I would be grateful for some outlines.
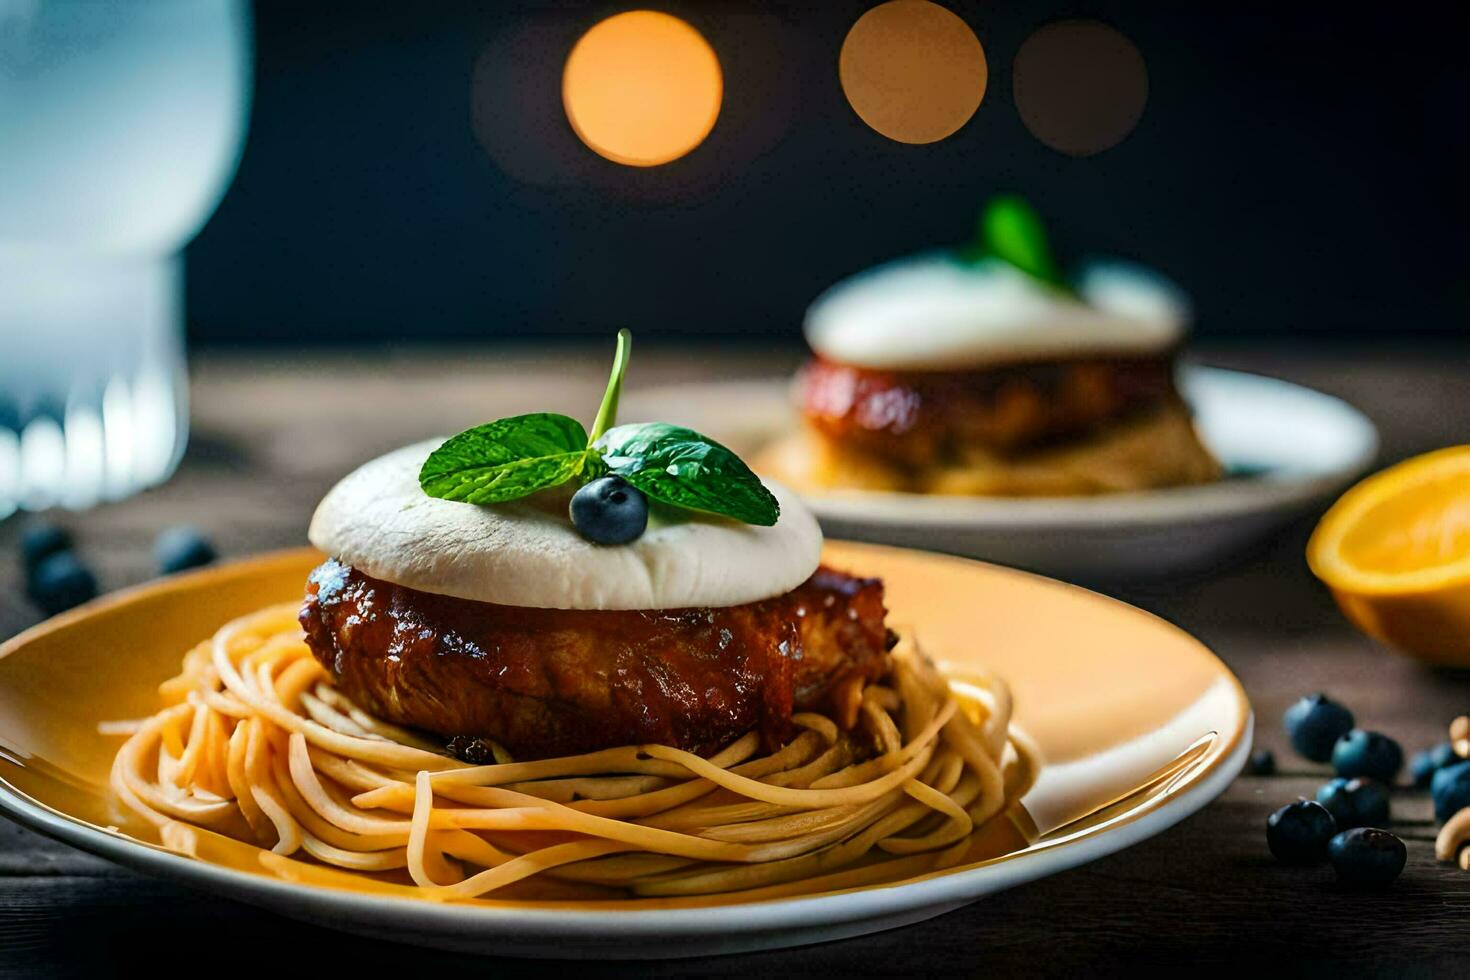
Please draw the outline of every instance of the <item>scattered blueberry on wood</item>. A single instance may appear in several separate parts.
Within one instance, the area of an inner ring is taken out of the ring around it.
[[[1250,775],[1261,776],[1267,776],[1275,774],[1277,770],[1274,754],[1269,750],[1262,749],[1252,753],[1248,760],[1247,771]]]
[[[1407,850],[1403,841],[1387,831],[1370,827],[1359,827],[1344,831],[1334,836],[1328,846],[1329,857],[1340,881],[1347,884],[1366,886],[1384,886],[1395,880],[1403,870],[1407,857]]]
[[[48,615],[54,615],[72,608],[95,597],[98,591],[96,577],[78,558],[73,551],[56,552],[42,559],[28,578],[28,593],[35,604]]]
[[[1418,788],[1428,788],[1435,772],[1458,761],[1450,743],[1446,741],[1427,749],[1415,753],[1410,760],[1410,771],[1414,786]]]
[[[24,571],[28,577],[33,574],[38,565],[48,556],[71,549],[72,541],[70,533],[59,525],[44,520],[30,524],[21,534],[19,543]]]
[[[1332,750],[1331,759],[1334,770],[1341,777],[1367,777],[1388,784],[1392,783],[1403,763],[1402,749],[1396,741],[1380,733],[1355,729],[1340,737]]]
[[[1348,709],[1332,701],[1324,694],[1319,693],[1303,697],[1288,708],[1284,715],[1283,722],[1290,741],[1295,750],[1307,759],[1318,762],[1327,762],[1331,757],[1337,740],[1354,728],[1354,717]]]
[[[216,559],[217,554],[213,545],[201,531],[191,526],[177,526],[166,529],[157,536],[154,546],[155,563],[160,574],[170,574],[210,564]]]
[[[1449,765],[1436,771],[1431,780],[1431,794],[1434,805],[1435,819],[1442,824],[1460,810],[1470,805],[1470,759]]]
[[[1330,762],[1337,776],[1318,789],[1315,800],[1289,804],[1272,813],[1267,822],[1267,840],[1273,855],[1286,864],[1312,864],[1327,856],[1343,884],[1382,887],[1399,877],[1408,859],[1404,841],[1386,830],[1391,818],[1391,787],[1405,760],[1400,744],[1382,733],[1357,729],[1352,712],[1319,693],[1302,697],[1285,711],[1283,721],[1292,747],[1309,761]],[[1461,761],[1448,741],[1415,753],[1409,766],[1414,787],[1431,789],[1436,818],[1441,824],[1470,804],[1470,760]],[[1266,775],[1275,769],[1267,753],[1255,753],[1249,761],[1249,772]]]
[[[1344,830],[1359,827],[1387,827],[1390,817],[1390,794],[1388,788],[1375,780],[1358,778],[1349,779],[1338,777],[1323,785],[1316,793],[1316,801],[1325,807],[1333,816],[1338,828]]]
[[[1338,831],[1334,818],[1328,810],[1317,802],[1303,800],[1285,806],[1272,813],[1267,819],[1267,842],[1272,854],[1282,863],[1297,865],[1315,864],[1326,858],[1328,843]]]

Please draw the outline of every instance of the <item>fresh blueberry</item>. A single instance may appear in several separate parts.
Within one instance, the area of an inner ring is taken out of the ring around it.
[[[648,505],[645,496],[621,477],[605,476],[587,483],[574,494],[570,503],[570,519],[583,537],[595,543],[607,545],[625,544],[640,537],[646,529],[648,517]]]
[[[97,595],[97,583],[93,573],[82,564],[73,551],[60,551],[42,559],[29,578],[28,591],[33,601],[48,615],[55,615],[91,599]]]
[[[71,536],[67,530],[53,523],[42,521],[31,524],[21,535],[19,543],[24,569],[27,575],[31,574],[42,560],[53,554],[70,549],[72,542]]]
[[[1326,762],[1331,758],[1335,742],[1354,727],[1354,717],[1349,710],[1331,700],[1323,693],[1303,697],[1286,710],[1283,720],[1285,728],[1292,745],[1303,757],[1316,762]]]
[[[189,526],[177,526],[166,529],[157,536],[154,546],[155,563],[160,574],[170,574],[209,564],[217,558],[217,552],[209,540],[199,529]]]
[[[1267,841],[1272,854],[1282,863],[1304,865],[1318,863],[1326,857],[1328,842],[1338,831],[1332,814],[1318,802],[1302,800],[1279,809],[1270,815],[1267,821]]]
[[[1470,759],[1452,764],[1435,772],[1431,780],[1431,795],[1433,800],[1436,820],[1442,823],[1464,808],[1470,805]]]
[[[1368,886],[1384,886],[1397,878],[1405,866],[1407,855],[1406,847],[1402,840],[1387,831],[1370,827],[1360,827],[1347,830],[1334,836],[1328,844],[1329,857],[1340,881],[1348,884]]]
[[[1418,752],[1411,757],[1410,768],[1414,786],[1421,788],[1428,788],[1435,772],[1455,762],[1458,759],[1450,742],[1443,742],[1435,746]]]
[[[1379,733],[1354,729],[1337,740],[1332,752],[1331,759],[1334,770],[1339,776],[1350,777],[1360,776],[1375,779],[1390,785],[1403,764],[1403,752],[1396,741]]]
[[[1275,774],[1276,766],[1274,755],[1271,751],[1262,749],[1253,752],[1249,758],[1247,766],[1247,771],[1250,775],[1267,776]]]
[[[1349,798],[1354,800],[1358,826],[1388,828],[1391,818],[1391,809],[1390,804],[1391,792],[1389,786],[1379,781],[1368,778],[1357,777],[1349,780],[1345,789]]]
[[[1386,827],[1389,821],[1390,807],[1389,791],[1383,784],[1373,780],[1357,778],[1349,779],[1338,777],[1323,785],[1316,794],[1316,801],[1325,807],[1333,816],[1338,828],[1343,830],[1358,827]]]

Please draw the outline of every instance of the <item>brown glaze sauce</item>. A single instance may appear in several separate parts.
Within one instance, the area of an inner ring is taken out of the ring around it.
[[[882,371],[846,365],[815,357],[803,369],[800,381],[803,414],[809,424],[829,438],[899,465],[920,466],[957,459],[970,447],[1011,454],[1086,435],[1110,423],[1177,400],[1172,352],[1161,355],[1040,362],[966,371]]]
[[[491,604],[426,593],[375,579],[334,559],[312,572],[300,618],[308,644],[344,693],[370,712],[396,723],[441,734],[468,757],[476,751],[474,738],[494,738],[518,758],[545,758],[628,744],[661,743],[707,753],[756,728],[772,747],[790,736],[793,711],[825,710],[846,727],[854,723],[862,684],[886,675],[892,638],[885,627],[882,583],[822,568],[787,595],[734,607],[636,611],[555,610]]]

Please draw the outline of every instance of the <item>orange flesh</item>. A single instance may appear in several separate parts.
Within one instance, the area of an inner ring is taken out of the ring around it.
[[[1470,468],[1439,473],[1398,493],[1388,495],[1370,505],[1344,535],[1339,546],[1341,558],[1354,566],[1387,574],[1415,572],[1455,564],[1470,557]]]

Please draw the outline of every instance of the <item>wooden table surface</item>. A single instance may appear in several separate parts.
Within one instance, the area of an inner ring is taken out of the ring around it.
[[[1327,867],[1297,871],[1274,865],[1264,845],[1264,820],[1272,809],[1315,790],[1328,773],[1291,755],[1279,724],[1283,709],[1300,694],[1324,689],[1354,709],[1361,724],[1390,733],[1410,752],[1443,738],[1447,721],[1470,708],[1470,676],[1430,671],[1384,650],[1348,628],[1301,558],[1310,521],[1303,521],[1225,569],[1168,583],[1114,585],[1106,590],[1160,614],[1199,636],[1239,674],[1256,708],[1258,745],[1276,751],[1281,775],[1241,778],[1217,801],[1183,824],[1113,857],[992,897],[928,922],[874,936],[780,952],[658,963],[583,963],[577,975],[875,972],[1115,973],[1147,963],[1197,969],[1226,961],[1305,972],[1464,973],[1470,968],[1470,875],[1433,861],[1431,809],[1424,793],[1395,795],[1396,830],[1409,844],[1409,863],[1400,880],[1384,894],[1360,894],[1337,888]],[[226,557],[302,543],[309,513],[329,484],[357,462],[410,440],[515,411],[554,408],[587,417],[600,394],[607,352],[572,349],[437,353],[211,354],[196,359],[193,372],[193,438],[179,474],[163,488],[89,513],[62,515],[108,589],[148,578],[151,540],[166,525],[191,522],[209,531]],[[449,975],[450,970],[547,969],[533,964],[473,959],[348,937],[132,873],[0,820],[0,974],[95,975],[192,963],[303,972],[315,964],[337,976]],[[1470,429],[1470,347],[1423,350],[1207,348],[1200,360],[1286,377],[1344,397],[1368,412],[1382,429],[1384,462],[1464,440]],[[639,351],[629,383],[634,387],[676,380],[778,376],[796,363],[796,354],[705,350],[695,355]],[[0,521],[0,637],[10,636],[39,618],[23,597],[11,554],[22,520]]]

